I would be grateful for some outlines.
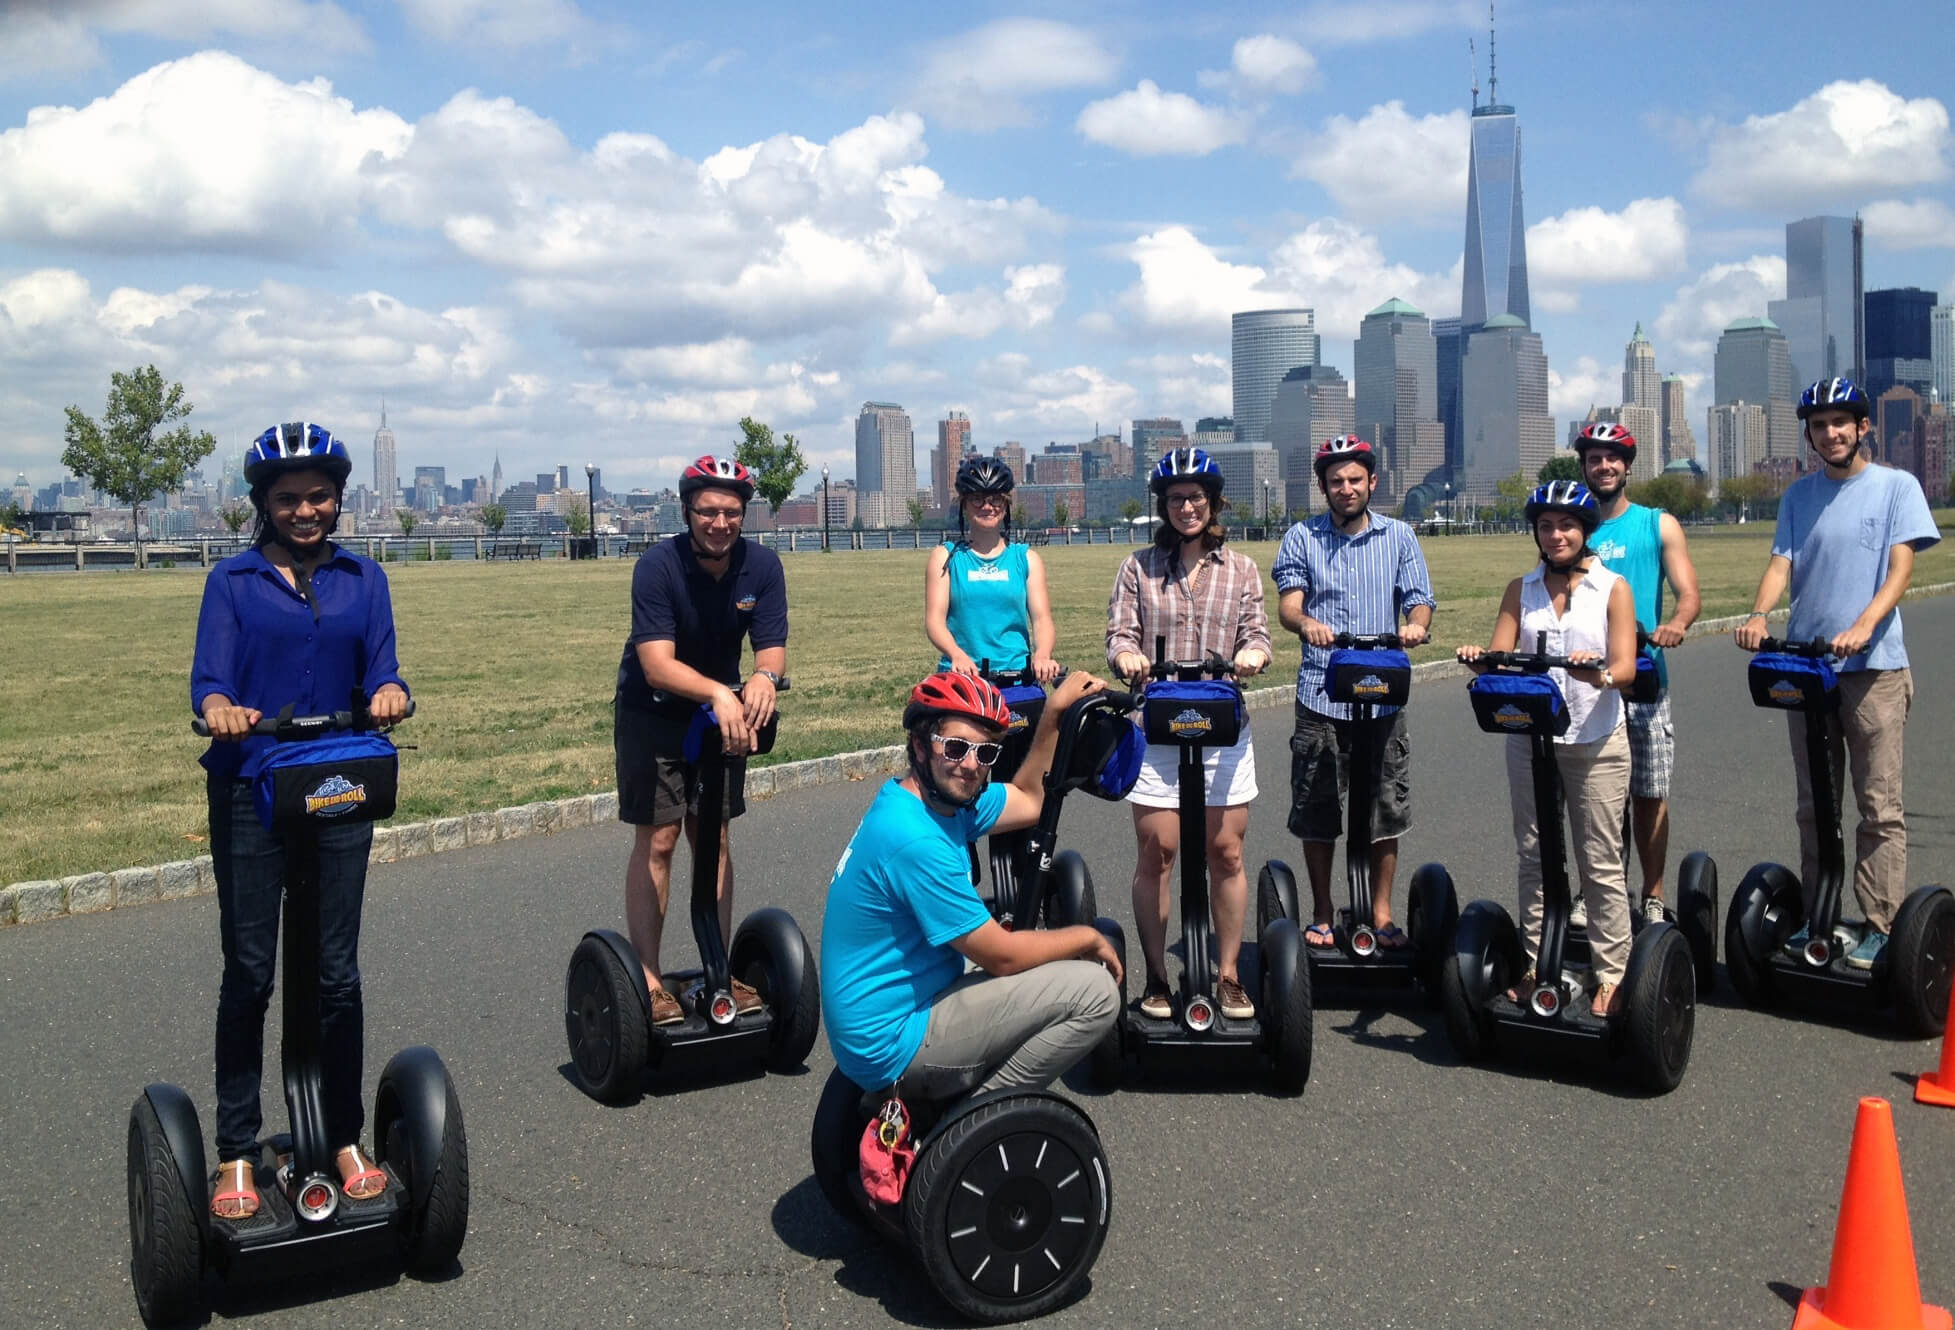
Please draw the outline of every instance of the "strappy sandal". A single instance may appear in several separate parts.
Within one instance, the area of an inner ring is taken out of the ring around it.
[[[1504,993],[1507,1000],[1518,1005],[1524,1001],[1524,995],[1532,991],[1537,982],[1537,973],[1534,967],[1530,965],[1513,986]]]
[[[218,1219],[236,1222],[247,1220],[255,1216],[260,1206],[260,1198],[256,1188],[252,1162],[247,1157],[221,1162],[218,1171],[218,1189],[213,1196],[210,1205],[212,1215]]]
[[[1599,1018],[1607,1019],[1615,1014],[1615,1005],[1620,992],[1619,985],[1612,983],[1603,983],[1597,989],[1590,1002],[1591,1014]]]
[[[342,1178],[342,1191],[350,1200],[363,1201],[372,1199],[384,1193],[387,1182],[386,1173],[368,1158],[356,1143],[341,1148],[335,1155],[335,1161]]]

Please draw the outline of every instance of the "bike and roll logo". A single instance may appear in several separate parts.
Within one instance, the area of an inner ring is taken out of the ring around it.
[[[1375,673],[1368,673],[1351,683],[1349,691],[1357,699],[1381,698],[1389,696],[1390,692],[1389,685]]]
[[[1010,708],[1008,713],[1010,718],[1007,728],[1007,733],[1016,733],[1024,731],[1030,723],[1030,718],[1025,712],[1015,708]]]
[[[1507,702],[1492,713],[1494,721],[1504,728],[1512,730],[1526,730],[1531,728],[1533,720],[1530,714],[1512,702]]]
[[[1212,718],[1204,712],[1194,707],[1187,707],[1169,720],[1169,731],[1177,736],[1201,736],[1210,733],[1213,728]]]
[[[1804,693],[1797,683],[1788,678],[1781,676],[1772,680],[1767,692],[1770,699],[1778,706],[1792,708],[1800,707],[1804,701]]]
[[[757,598],[754,593],[746,593],[739,597],[735,602],[736,611],[743,613],[751,613],[756,608]]]
[[[342,775],[333,774],[304,797],[304,809],[307,816],[336,817],[354,810],[367,802],[367,790],[365,784],[355,784]]]

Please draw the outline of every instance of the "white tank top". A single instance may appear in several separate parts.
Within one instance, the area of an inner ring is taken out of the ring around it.
[[[1544,581],[1544,566],[1538,563],[1521,581],[1518,651],[1542,650],[1551,655],[1566,655],[1579,651],[1595,652],[1607,661],[1608,602],[1612,586],[1622,578],[1594,559],[1581,580],[1571,585],[1566,614],[1557,617]],[[1570,717],[1569,730],[1556,742],[1568,744],[1587,744],[1606,738],[1625,720],[1620,693],[1570,678],[1566,670],[1557,668],[1549,672],[1562,692]],[[1546,645],[1537,646],[1544,632]]]

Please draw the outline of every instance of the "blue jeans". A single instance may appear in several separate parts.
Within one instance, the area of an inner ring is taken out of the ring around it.
[[[285,850],[278,836],[264,828],[254,811],[249,782],[210,776],[207,781],[211,849],[219,899],[223,968],[216,1024],[217,1149],[220,1161],[253,1155],[262,1126],[260,1093],[263,1076],[264,1018],[273,989],[285,871]],[[365,1121],[360,1095],[363,1057],[363,1008],[357,954],[367,861],[372,839],[372,823],[325,824],[319,835],[319,1015],[323,1105],[329,1145],[336,1147],[357,1141]]]

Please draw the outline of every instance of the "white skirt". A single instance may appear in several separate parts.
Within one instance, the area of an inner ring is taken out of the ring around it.
[[[1234,747],[1204,750],[1205,805],[1209,807],[1231,807],[1249,804],[1258,794],[1252,736],[1245,730]],[[1127,800],[1149,808],[1175,808],[1179,806],[1178,770],[1181,750],[1177,745],[1147,744],[1138,778]]]

